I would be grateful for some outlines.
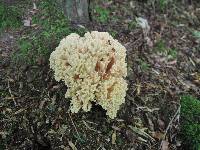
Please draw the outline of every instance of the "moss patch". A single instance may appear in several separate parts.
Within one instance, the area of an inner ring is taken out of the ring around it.
[[[188,95],[185,95],[181,97],[181,107],[182,105],[181,114],[181,124],[182,122],[181,128],[181,132],[182,136],[181,136],[184,142],[183,143],[188,150],[190,149],[193,150],[199,150],[200,148],[200,101],[192,96]]]
[[[58,4],[54,1],[48,0],[44,0],[46,1],[40,1],[35,5],[37,5],[39,10],[37,14],[32,17],[32,23],[37,27],[32,27],[31,29],[26,31],[25,36],[20,39],[18,43],[19,47],[19,51],[17,53],[13,54],[14,61],[18,63],[23,63],[24,61],[27,63],[31,64],[40,63],[42,60],[45,61],[49,58],[50,53],[54,50],[59,43],[59,42],[63,37],[68,35],[73,32],[77,33],[81,35],[85,33],[86,29],[82,28],[78,28],[74,29],[70,26],[68,21],[66,17],[64,15],[62,10],[57,8],[59,8]]]
[[[21,18],[21,13],[22,13],[16,6],[12,6],[6,5],[2,2],[0,2],[0,31],[1,31],[7,28],[15,28],[20,27],[21,23],[22,25]]]

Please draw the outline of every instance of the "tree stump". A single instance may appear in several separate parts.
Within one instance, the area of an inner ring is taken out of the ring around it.
[[[90,18],[89,20],[89,4],[88,0],[63,0],[64,13],[67,17],[72,23],[85,23],[89,22]]]

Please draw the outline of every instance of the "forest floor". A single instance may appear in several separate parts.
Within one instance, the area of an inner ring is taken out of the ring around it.
[[[50,22],[47,18],[49,17],[47,12],[43,13],[45,5],[36,0],[34,7],[32,2],[19,1],[18,3],[12,5],[24,7],[20,22],[24,21],[25,23],[18,27],[14,28],[9,27],[1,30],[0,41],[0,149],[29,149],[40,150],[51,149],[55,150],[60,149],[111,150],[109,149],[130,150],[135,149],[139,150],[148,149],[174,150],[183,148],[188,144],[180,137],[183,135],[180,131],[180,117],[181,107],[180,102],[181,96],[190,95],[200,100],[200,7],[200,3],[193,1],[192,4],[179,4],[171,3],[164,5],[160,5],[149,2],[132,1],[124,0],[103,1],[97,0],[92,2],[91,6],[92,12],[92,23],[85,25],[74,25],[69,27],[64,21],[60,23]],[[128,78],[129,90],[127,91],[126,102],[121,106],[116,119],[109,119],[106,115],[104,110],[99,106],[94,106],[90,112],[80,112],[77,114],[70,113],[68,109],[70,102],[65,99],[64,95],[67,88],[64,84],[56,82],[50,69],[48,59],[49,55],[55,48],[60,40],[65,36],[72,32],[76,32],[82,34],[93,30],[109,32],[114,38],[119,40],[127,49]],[[140,17],[147,20],[148,24],[144,30],[136,20]],[[54,28],[49,31],[45,31],[49,26]],[[68,26],[66,29],[63,24]],[[48,21],[40,22],[46,19]]]

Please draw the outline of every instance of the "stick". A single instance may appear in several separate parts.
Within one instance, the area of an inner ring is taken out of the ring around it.
[[[70,113],[68,113],[73,126],[74,126],[74,127],[79,138],[80,139],[81,139],[80,135],[76,127],[74,122],[73,121],[71,116]]]
[[[180,114],[181,105],[180,105],[177,110],[173,117],[170,121],[166,129],[165,128],[164,138],[163,139],[167,138],[166,137],[166,135],[169,129],[172,125],[174,120],[178,114]],[[160,150],[162,149],[163,141],[162,139],[159,149]]]

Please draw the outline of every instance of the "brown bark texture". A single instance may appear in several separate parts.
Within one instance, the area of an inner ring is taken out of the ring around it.
[[[64,12],[68,19],[73,23],[85,23],[89,22],[89,4],[88,0],[63,0],[63,2]]]

